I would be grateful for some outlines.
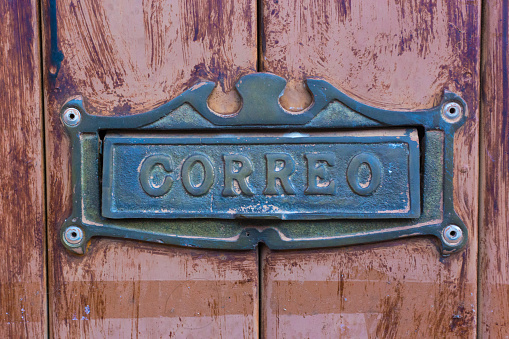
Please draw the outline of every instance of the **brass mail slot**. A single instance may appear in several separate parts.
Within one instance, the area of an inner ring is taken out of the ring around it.
[[[287,81],[273,74],[258,73],[243,76],[235,87],[242,99],[242,107],[233,115],[217,115],[206,103],[216,83],[200,82],[173,99],[148,112],[123,116],[98,116],[87,113],[81,99],[71,99],[62,108],[61,117],[72,142],[73,211],[61,227],[63,245],[77,253],[84,253],[89,239],[99,236],[127,238],[174,245],[221,249],[252,249],[262,242],[272,249],[290,249],[340,246],[388,240],[420,235],[431,235],[441,240],[441,253],[448,254],[459,250],[467,241],[467,228],[454,210],[453,185],[454,134],[466,119],[468,108],[462,98],[446,91],[440,104],[433,108],[415,111],[390,111],[368,106],[349,97],[324,80],[308,79],[306,83],[314,102],[305,110],[296,114],[286,111],[278,102]]]

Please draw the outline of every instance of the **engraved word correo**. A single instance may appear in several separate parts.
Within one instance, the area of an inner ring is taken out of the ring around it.
[[[359,195],[364,196],[370,195],[380,186],[382,175],[382,166],[380,161],[375,155],[368,153],[360,153],[352,158],[348,165],[345,176],[352,191]],[[291,155],[286,153],[268,153],[264,155],[265,161],[265,185],[263,191],[263,195],[295,195],[296,189],[291,178],[296,169],[295,161]],[[139,176],[141,186],[148,195],[155,197],[159,197],[169,193],[175,181],[170,174],[174,172],[172,156],[168,155],[158,154],[149,156],[142,161]],[[216,170],[213,165],[213,161],[207,154],[193,154],[184,160],[180,169],[182,185],[191,196],[201,196],[208,193],[215,182]],[[253,172],[253,163],[248,156],[241,154],[224,154],[223,158],[224,174],[222,196],[229,197],[237,196],[241,194],[248,196],[254,195],[256,190],[249,184],[249,178]],[[307,178],[307,184],[303,192],[307,195],[336,195],[336,179],[332,178],[328,167],[333,167],[336,161],[335,155],[331,153],[305,153]],[[201,167],[203,179],[197,183],[193,183],[191,173],[196,167]],[[369,173],[361,178],[361,167]]]

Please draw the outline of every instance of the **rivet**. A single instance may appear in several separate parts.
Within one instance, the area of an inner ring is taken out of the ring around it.
[[[84,234],[81,228],[80,228],[76,226],[70,226],[65,230],[64,235],[64,239],[67,244],[71,246],[79,244],[82,242]]]
[[[463,109],[461,105],[459,103],[455,102],[449,102],[443,106],[442,111],[442,115],[443,115],[445,119],[454,121],[459,119],[461,117]]]
[[[443,233],[444,242],[448,244],[453,246],[458,244],[462,241],[463,237],[463,232],[461,228],[459,226],[455,225],[448,225],[448,226],[444,228]]]
[[[63,121],[67,126],[74,127],[78,125],[81,121],[81,115],[78,109],[74,108],[67,108],[64,112],[63,117]]]

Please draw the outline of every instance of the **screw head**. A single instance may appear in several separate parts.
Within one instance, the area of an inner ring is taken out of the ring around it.
[[[84,234],[81,228],[76,226],[69,226],[65,231],[63,237],[64,235],[64,240],[68,246],[76,246],[80,244],[83,240]]]
[[[460,119],[462,115],[463,111],[463,108],[459,103],[455,102],[447,102],[442,108],[442,114],[445,119],[449,121],[454,122]]]
[[[70,127],[74,127],[78,125],[81,121],[81,115],[79,110],[75,108],[67,108],[64,112],[63,117],[63,121],[66,125]]]
[[[463,239],[463,232],[461,228],[459,226],[455,225],[449,225],[443,229],[442,234],[444,242],[449,245],[453,246],[459,244]]]

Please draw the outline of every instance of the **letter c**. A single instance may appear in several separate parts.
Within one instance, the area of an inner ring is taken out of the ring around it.
[[[169,192],[173,184],[173,179],[169,175],[173,170],[172,159],[166,155],[159,154],[157,155],[152,155],[144,159],[141,165],[139,178],[142,187],[145,192],[149,195],[155,197],[163,196]],[[162,184],[158,186],[155,186],[152,179],[152,175],[156,166],[162,166],[167,173],[164,178]]]

